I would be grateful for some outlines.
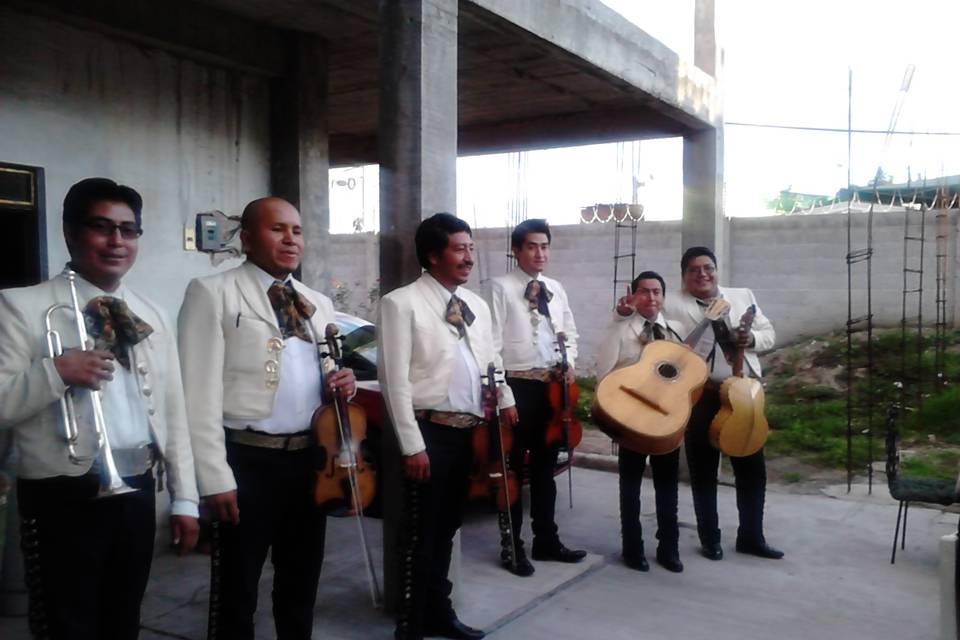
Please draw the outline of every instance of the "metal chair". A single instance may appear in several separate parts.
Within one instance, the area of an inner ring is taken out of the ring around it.
[[[905,539],[909,502],[922,502],[949,506],[959,501],[956,481],[904,477],[899,471],[900,457],[899,446],[899,436],[897,426],[898,406],[894,404],[889,407],[886,422],[886,467],[887,481],[890,494],[899,504],[891,557],[891,564],[895,563],[898,539],[902,550],[905,549]]]

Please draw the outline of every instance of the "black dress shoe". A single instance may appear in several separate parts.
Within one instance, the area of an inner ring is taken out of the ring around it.
[[[644,554],[624,553],[622,557],[625,565],[638,571],[645,572],[649,571],[649,564]]]
[[[517,549],[515,565],[509,561],[509,553],[506,557],[501,556],[501,565],[510,572],[520,577],[527,577],[532,576],[535,570],[533,566],[528,559],[522,546]]]
[[[766,542],[754,543],[742,543],[738,541],[735,548],[737,552],[756,556],[767,559],[780,559],[784,556],[784,552],[770,546]]]
[[[424,636],[449,638],[457,640],[479,640],[485,637],[485,633],[481,630],[470,627],[459,620],[455,614],[445,620],[440,621],[424,625]]]
[[[656,559],[658,563],[669,571],[676,573],[679,573],[683,571],[683,565],[676,551],[669,552],[659,549],[658,548],[656,555]]]
[[[702,544],[700,551],[701,555],[710,560],[718,561],[723,558],[723,552],[719,543]]]
[[[567,548],[561,543],[546,548],[539,546],[534,542],[532,549],[532,556],[534,560],[543,561],[555,561],[567,563],[574,563],[579,562],[586,557],[587,552],[583,550],[572,550]]]

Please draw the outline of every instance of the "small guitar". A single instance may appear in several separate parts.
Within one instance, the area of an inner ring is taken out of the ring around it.
[[[656,340],[645,345],[638,363],[615,370],[602,379],[596,389],[592,411],[594,419],[600,428],[623,446],[640,453],[659,455],[671,452],[680,446],[691,410],[708,375],[706,363],[693,349],[709,324],[729,311],[729,302],[716,298],[705,311],[705,317],[683,344],[662,340]]]
[[[711,444],[725,454],[732,457],[742,457],[751,455],[763,448],[768,436],[769,428],[765,415],[765,399],[763,387],[758,380],[744,376],[743,370],[744,352],[743,347],[738,347],[733,367],[733,375],[722,383],[720,389],[721,407],[709,427],[708,436]],[[748,332],[752,326],[756,311],[755,305],[751,305],[741,317],[738,332]]]

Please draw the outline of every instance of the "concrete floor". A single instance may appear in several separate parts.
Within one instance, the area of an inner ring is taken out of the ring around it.
[[[788,553],[783,561],[770,561],[737,554],[733,548],[736,526],[734,493],[731,487],[720,487],[720,509],[726,556],[720,563],[699,557],[689,489],[681,486],[680,501],[682,574],[671,574],[654,564],[646,575],[624,567],[619,560],[617,484],[615,474],[574,468],[575,509],[567,509],[566,481],[559,482],[558,519],[565,544],[592,552],[581,565],[536,562],[536,575],[522,580],[498,568],[494,518],[486,514],[472,513],[463,529],[461,579],[457,609],[465,622],[485,628],[493,639],[656,638],[727,640],[883,639],[936,640],[938,632],[938,543],[940,536],[956,531],[957,515],[931,509],[911,508],[907,544],[894,566],[888,564],[897,505],[878,488],[870,498],[861,490],[847,496],[844,488],[831,488],[818,495],[800,495],[771,487],[768,494],[767,538]],[[392,638],[392,619],[371,608],[365,574],[357,550],[355,521],[331,519],[325,564],[316,609],[315,639]],[[209,560],[197,554],[182,560],[166,553],[156,559],[143,610],[143,640],[204,638]],[[274,638],[270,612],[270,570],[264,570],[256,638]],[[0,619],[0,639],[28,639],[24,619]],[[643,522],[652,556],[654,519],[652,499],[644,502]],[[379,558],[380,522],[370,520],[368,530]]]

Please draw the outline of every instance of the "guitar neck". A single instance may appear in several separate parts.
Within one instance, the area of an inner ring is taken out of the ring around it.
[[[699,355],[705,359],[709,354],[701,353],[697,348],[697,346],[705,332],[712,322],[710,318],[705,317],[687,337],[684,341],[684,344],[694,350]]]
[[[736,351],[736,355],[732,367],[732,373],[734,377],[743,377],[744,355],[745,351],[743,347],[738,347]]]

